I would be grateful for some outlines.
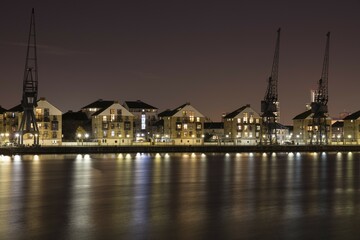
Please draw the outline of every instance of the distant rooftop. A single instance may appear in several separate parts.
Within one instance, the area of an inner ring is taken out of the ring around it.
[[[188,105],[190,105],[190,103],[186,103],[178,107],[173,110],[171,110],[169,109],[162,112],[157,115],[160,117],[167,117],[175,115],[175,114],[183,108]]]
[[[14,107],[7,110],[7,112],[23,112],[23,108],[21,104],[19,104]]]
[[[359,118],[360,116],[360,111],[358,111],[356,112],[351,114],[345,117],[344,120],[355,120]]]
[[[247,108],[251,106],[248,104],[244,106],[243,106],[228,114],[223,117],[226,118],[233,118],[239,114],[241,112]]]
[[[2,114],[8,111],[0,106],[0,114]]]
[[[136,101],[125,101],[125,103],[129,110],[130,109],[159,109],[148,104],[141,101],[142,100],[138,100]]]
[[[312,110],[308,110],[294,117],[293,120],[298,120],[305,119],[311,115],[312,114]]]
[[[95,108],[99,108],[102,109],[107,108],[116,102],[114,101],[112,101],[100,99],[83,107],[81,109]]]

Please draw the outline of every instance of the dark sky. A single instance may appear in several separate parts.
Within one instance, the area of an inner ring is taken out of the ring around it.
[[[329,112],[336,118],[343,110],[351,112],[360,110],[359,82],[360,78],[360,0],[339,1],[255,1],[170,1],[35,1],[7,1],[2,3],[0,18],[0,61],[1,85],[0,104],[7,109],[20,103],[22,91],[22,81],[25,59],[26,43],[29,27],[31,8],[35,7],[38,49],[39,79],[39,96],[45,97],[62,111],[76,110],[100,98],[123,101],[140,99],[162,110],[190,102],[201,112],[215,121],[220,120],[221,113],[232,111],[248,103],[256,110],[260,112],[260,102],[264,96],[267,82],[271,69],[277,28],[282,27],[279,75],[279,95],[282,123],[289,124],[294,116],[305,110],[305,104],[310,101],[310,90],[315,88],[321,73],[327,31],[331,31],[329,86]]]

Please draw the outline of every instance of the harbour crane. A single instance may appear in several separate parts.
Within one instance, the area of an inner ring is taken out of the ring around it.
[[[260,137],[261,141],[261,144],[271,144],[269,145],[277,144],[277,136],[276,127],[278,115],[278,91],[277,87],[278,83],[279,54],[280,42],[280,37],[281,27],[277,31],[277,39],[275,47],[275,51],[273,61],[272,69],[270,77],[268,79],[268,83],[266,91],[264,98],[261,102],[262,122],[262,133]]]
[[[23,108],[23,116],[22,116],[18,131],[18,142],[21,146],[24,144],[24,135],[29,133],[29,136],[34,138],[34,145],[39,145],[39,131],[36,119],[34,112],[37,105],[38,89],[38,75],[37,60],[36,41],[35,22],[35,18],[34,9],[32,9],[31,15],[29,36],[28,37],[28,41],[26,57],[25,67],[23,79],[23,91],[21,105]]]
[[[310,144],[328,144],[328,138],[329,130],[330,126],[328,125],[326,121],[328,114],[328,105],[327,107],[328,99],[328,82],[329,60],[329,53],[330,31],[326,35],[326,44],[324,56],[322,72],[320,80],[318,82],[318,88],[315,92],[314,100],[311,104],[311,109],[313,114],[312,121],[311,131],[311,135]]]

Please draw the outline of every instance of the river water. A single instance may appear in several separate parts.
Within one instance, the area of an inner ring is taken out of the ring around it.
[[[11,157],[4,156],[0,157],[0,239],[360,239],[360,152],[352,153],[290,153],[264,154],[258,153],[224,154],[116,154],[15,156]]]

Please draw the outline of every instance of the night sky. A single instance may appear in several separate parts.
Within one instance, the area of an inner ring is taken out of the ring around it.
[[[39,79],[39,97],[45,97],[62,111],[76,110],[100,98],[120,101],[141,100],[162,110],[176,107],[188,101],[202,113],[215,121],[219,121],[222,113],[232,111],[248,103],[256,110],[260,112],[260,102],[265,94],[267,79],[270,75],[278,26],[282,28],[280,49],[279,84],[279,98],[281,109],[281,122],[285,124],[292,123],[291,118],[305,110],[305,104],[310,102],[310,90],[316,88],[321,72],[327,31],[331,31],[329,83],[329,112],[334,118],[344,111],[352,112],[360,110],[359,82],[360,78],[360,0],[338,1],[163,1],[28,1],[2,1],[0,20],[0,61],[1,85],[0,104],[5,108],[10,108],[20,103],[31,8],[35,8],[38,51]]]

